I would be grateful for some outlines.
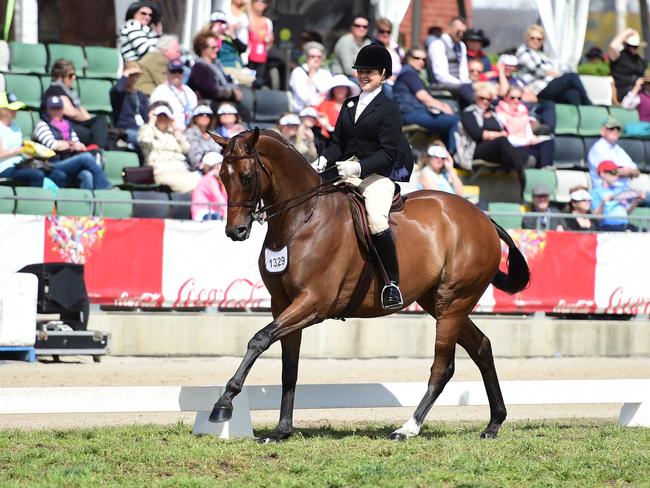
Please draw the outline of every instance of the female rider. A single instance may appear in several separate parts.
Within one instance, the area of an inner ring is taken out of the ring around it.
[[[408,144],[402,134],[402,118],[398,104],[382,92],[383,83],[391,76],[392,60],[390,54],[384,47],[377,44],[370,44],[359,51],[354,66],[362,93],[358,96],[347,99],[340,112],[332,138],[332,143],[312,165],[319,171],[334,163],[343,181],[358,187],[364,196],[369,225],[375,247],[388,277],[388,281],[382,291],[382,306],[386,309],[399,309],[404,305],[399,285],[399,270],[395,242],[388,224],[389,213],[395,188],[394,180],[407,180],[414,164]]]

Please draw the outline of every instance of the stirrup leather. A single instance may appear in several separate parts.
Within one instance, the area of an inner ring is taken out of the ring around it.
[[[384,287],[382,291],[381,296],[382,308],[390,310],[397,309],[401,309],[403,306],[403,300],[401,292],[397,284],[393,282],[388,282]]]

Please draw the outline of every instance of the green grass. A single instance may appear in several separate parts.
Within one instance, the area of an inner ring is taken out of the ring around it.
[[[0,430],[0,487],[44,486],[48,487],[147,486],[197,487],[202,486],[333,487],[380,486],[395,487],[430,486],[461,487],[650,486],[650,429],[621,428],[612,422],[579,421],[507,423],[496,441],[477,438],[482,426],[471,424],[428,425],[419,437],[400,444],[385,439],[393,427],[381,424],[349,424],[334,428],[301,429],[291,440],[279,444],[261,445],[251,440],[220,440],[209,436],[193,437],[189,425],[112,427],[100,429],[32,431]]]

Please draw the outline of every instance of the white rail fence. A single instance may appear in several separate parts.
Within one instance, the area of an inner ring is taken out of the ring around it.
[[[207,421],[210,411],[223,390],[223,386],[127,386],[105,387],[28,387],[0,388],[0,414],[110,413],[141,412],[197,412],[193,434],[211,434],[223,438],[253,437],[253,432],[250,412],[254,410],[278,410],[280,405],[281,385],[262,386],[254,385],[245,387],[235,400],[233,418],[228,422],[216,424]],[[622,403],[618,424],[625,426],[650,427],[650,379],[618,379],[614,380],[574,380],[502,381],[501,386],[506,405],[583,404]],[[416,407],[427,387],[426,383],[369,383],[365,384],[323,384],[297,385],[295,409]],[[436,402],[437,406],[481,406],[489,405],[482,382],[450,382]]]

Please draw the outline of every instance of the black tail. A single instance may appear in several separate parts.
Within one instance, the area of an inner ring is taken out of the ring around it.
[[[530,272],[524,257],[506,230],[491,219],[501,240],[502,240],[509,246],[509,253],[507,262],[508,270],[508,274],[498,270],[491,283],[497,288],[507,293],[512,294],[516,293],[526,288],[530,282]]]

